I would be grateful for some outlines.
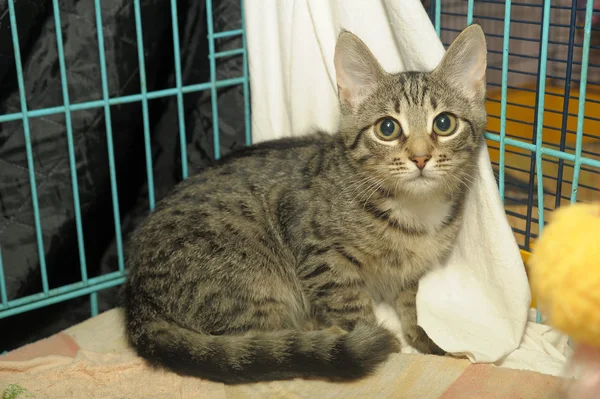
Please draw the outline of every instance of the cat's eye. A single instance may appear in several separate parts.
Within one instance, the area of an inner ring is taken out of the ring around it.
[[[433,123],[433,129],[434,133],[440,136],[448,136],[452,134],[456,131],[457,126],[457,122],[456,117],[450,114],[446,113],[440,113],[435,119]]]
[[[395,119],[391,118],[384,118],[377,123],[375,127],[375,131],[378,137],[383,140],[387,141],[391,141],[397,139],[402,132],[401,126]]]

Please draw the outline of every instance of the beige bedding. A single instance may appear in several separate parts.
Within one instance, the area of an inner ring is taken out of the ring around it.
[[[500,368],[490,365],[472,365],[469,360],[411,354],[394,354],[375,375],[354,383],[334,383],[298,380],[230,386],[152,369],[129,349],[124,336],[121,309],[115,309],[99,315],[49,338],[24,347],[0,357],[0,399],[48,398],[159,399],[178,398],[182,399],[287,398],[361,398],[381,398],[508,399],[552,399],[565,398],[563,391],[565,380],[538,373]]]

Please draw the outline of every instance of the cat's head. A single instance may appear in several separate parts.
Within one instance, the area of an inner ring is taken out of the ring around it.
[[[400,193],[424,195],[436,192],[453,191],[468,182],[476,166],[477,153],[483,140],[483,133],[486,122],[486,110],[485,106],[487,53],[485,37],[479,25],[471,25],[458,36],[448,49],[439,65],[432,72],[413,72],[390,74],[383,69],[365,44],[356,36],[349,32],[342,32],[338,39],[334,58],[341,112],[340,129],[349,155],[371,182],[379,182],[381,187]]]

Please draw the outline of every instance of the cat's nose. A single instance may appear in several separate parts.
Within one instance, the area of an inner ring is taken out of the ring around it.
[[[415,156],[411,157],[411,159],[416,165],[420,170],[423,170],[425,168],[426,164],[431,158],[431,156],[427,155],[423,155],[425,156]]]

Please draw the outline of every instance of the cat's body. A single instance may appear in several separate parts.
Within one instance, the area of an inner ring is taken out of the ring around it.
[[[459,229],[470,175],[474,172],[486,114],[480,90],[453,92],[441,73],[384,74],[359,40],[346,32],[336,54],[342,113],[340,132],[332,135],[318,133],[301,138],[264,143],[232,155],[215,166],[181,183],[133,234],[128,253],[130,276],[125,287],[127,327],[131,342],[143,357],[174,370],[229,383],[300,377],[359,378],[373,371],[390,353],[399,351],[399,343],[392,333],[377,324],[373,304],[382,300],[396,307],[408,342],[424,353],[444,353],[417,325],[415,298],[419,279],[448,256]],[[428,134],[432,121],[439,109],[457,115],[435,126],[440,135]],[[478,46],[481,33],[472,29],[461,46]],[[442,136],[453,119],[455,138]],[[362,54],[362,70],[356,72],[356,54]],[[445,74],[452,70],[454,58],[447,57]],[[359,77],[371,76],[372,81],[367,83]]]

